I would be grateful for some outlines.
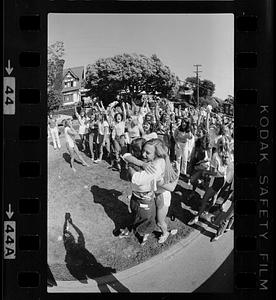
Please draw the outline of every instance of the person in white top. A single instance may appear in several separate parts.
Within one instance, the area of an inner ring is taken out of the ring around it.
[[[158,136],[157,133],[152,131],[152,127],[153,127],[151,123],[147,121],[146,120],[143,124],[143,128],[144,132],[143,138],[147,141],[151,139],[155,139],[159,137]]]
[[[54,149],[56,149],[58,147],[59,150],[61,147],[59,135],[58,127],[56,118],[51,114],[49,114],[48,121],[48,129],[50,132],[52,138]]]
[[[120,138],[124,133],[125,135],[126,119],[126,111],[125,104],[123,101],[122,106],[123,110],[123,114],[119,113],[116,113],[114,117],[114,122],[112,132],[113,149],[115,153],[115,167],[119,170],[121,170],[121,167],[119,162],[120,160],[120,153],[121,149],[120,142]]]
[[[221,139],[218,145],[217,151],[213,155],[212,157],[210,170],[204,171],[205,174],[211,175],[211,178],[209,186],[202,198],[202,203],[197,215],[192,220],[188,222],[188,226],[198,222],[199,218],[204,212],[208,202],[214,196],[213,204],[215,203],[216,197],[225,183],[226,171],[229,164],[230,163],[229,158],[229,148],[228,143],[225,143],[224,139]]]
[[[64,124],[65,128],[64,130],[66,143],[67,148],[70,154],[70,161],[71,167],[74,172],[76,172],[76,170],[74,167],[74,159],[75,161],[77,157],[78,158],[84,166],[89,166],[82,157],[75,142],[75,137],[77,133],[73,128],[71,120],[65,120]]]
[[[109,125],[107,121],[106,116],[105,114],[101,114],[99,115],[98,124],[98,138],[97,140],[99,157],[98,158],[95,162],[96,163],[100,162],[102,160],[103,152],[103,147],[105,147],[109,156],[110,150],[110,137],[109,139],[110,134],[109,129]]]
[[[178,164],[181,164],[181,174],[185,176],[186,174],[187,176],[187,164],[189,155],[190,145],[187,140],[191,140],[193,138],[193,134],[191,132],[191,125],[189,120],[185,118],[181,120],[181,125],[175,130],[174,137],[176,145],[175,146],[176,157]]]
[[[155,192],[156,196],[155,202],[156,206],[157,226],[161,229],[162,234],[158,241],[160,243],[164,243],[167,238],[168,238],[169,234],[165,220],[170,204],[171,196],[170,192],[173,191],[177,183],[179,174],[174,171],[171,165],[168,154],[168,150],[163,141],[159,139],[153,139],[146,142],[143,147],[143,152],[142,156],[144,161],[140,162],[141,163],[147,162],[152,164],[155,169],[151,174],[146,171],[136,172],[133,170],[129,170],[132,175],[132,183],[138,185],[143,185],[150,184]],[[175,229],[174,231],[171,231],[172,235],[176,233]]]
[[[88,131],[88,128],[89,118],[87,118],[85,112],[83,111],[81,111],[80,115],[77,111],[76,106],[75,104],[75,114],[78,120],[79,124],[79,131],[78,131],[81,141],[81,147],[82,147],[81,151],[85,151],[86,147],[86,135]]]

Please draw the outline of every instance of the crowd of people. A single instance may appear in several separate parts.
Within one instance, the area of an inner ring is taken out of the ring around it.
[[[132,230],[139,238],[142,245],[146,242],[149,235],[157,225],[161,233],[158,243],[164,243],[170,234],[177,234],[176,230],[169,231],[165,220],[171,201],[171,194],[174,190],[179,180],[183,180],[187,189],[192,190],[188,198],[192,199],[198,192],[203,190],[201,205],[194,218],[189,221],[189,225],[195,224],[211,207],[218,206],[224,214],[217,222],[218,228],[217,233],[212,240],[216,240],[232,226],[234,218],[233,211],[234,135],[234,127],[233,118],[225,115],[212,112],[212,107],[208,105],[200,108],[188,107],[183,108],[179,105],[174,105],[168,101],[160,99],[153,104],[145,100],[141,106],[120,101],[114,101],[105,108],[102,102],[98,102],[86,112],[83,108],[79,113],[75,105],[75,114],[78,124],[78,132],[73,126],[71,120],[64,120],[64,131],[67,149],[70,155],[71,168],[75,173],[74,161],[78,159],[83,165],[88,166],[82,155],[88,155],[93,163],[100,163],[104,159],[126,179],[131,182],[132,192],[130,200],[130,206],[133,218],[131,223],[121,230],[119,237],[128,237]],[[53,117],[49,115],[48,126],[53,142],[54,148],[60,148],[60,143]],[[75,140],[79,135],[78,144]]]

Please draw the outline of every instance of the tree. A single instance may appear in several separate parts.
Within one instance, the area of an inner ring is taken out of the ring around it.
[[[48,93],[48,109],[49,113],[50,111],[59,109],[60,106],[62,102],[62,94],[60,92],[53,90],[49,90]]]
[[[208,97],[212,97],[215,91],[215,85],[212,81],[205,79],[203,80],[199,80],[199,97],[204,98],[202,99],[207,99]],[[193,89],[194,101],[194,104],[196,104],[197,94],[197,78],[195,77],[187,77],[185,81],[188,83],[190,83]]]
[[[65,61],[62,59],[65,53],[64,48],[64,42],[58,41],[48,47],[48,78],[47,82],[48,98],[48,110],[58,109],[62,103],[62,96],[61,92],[62,88],[63,72],[63,66]]]
[[[107,104],[114,100],[115,97],[122,92],[126,94],[135,101],[138,99],[139,94],[143,91],[150,93],[159,92],[166,97],[171,97],[175,93],[175,89],[178,84],[179,79],[170,71],[169,67],[165,66],[157,56],[146,57],[145,55],[131,54],[124,54],[106,58],[100,58],[93,64],[87,66],[86,78],[83,87],[91,89],[91,92],[102,100],[104,104]]]

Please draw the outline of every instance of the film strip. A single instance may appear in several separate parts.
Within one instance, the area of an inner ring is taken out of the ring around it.
[[[273,108],[272,77],[273,44],[272,37],[272,1],[218,1],[190,2],[140,1],[135,2],[117,1],[57,1],[13,0],[4,2],[4,38],[3,115],[4,125],[3,198],[2,211],[3,229],[4,299],[46,299],[54,298],[58,295],[47,293],[47,286],[56,284],[47,263],[47,100],[47,14],[52,12],[107,13],[117,12],[200,13],[234,13],[235,17],[235,214],[235,284],[232,297],[251,297],[262,298],[271,296],[273,263],[272,256],[272,213],[273,207],[272,164]],[[75,296],[68,294],[68,298]]]

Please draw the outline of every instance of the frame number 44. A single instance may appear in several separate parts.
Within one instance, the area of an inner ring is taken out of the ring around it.
[[[3,111],[4,115],[14,115],[15,113],[15,77],[4,77],[3,94]]]

